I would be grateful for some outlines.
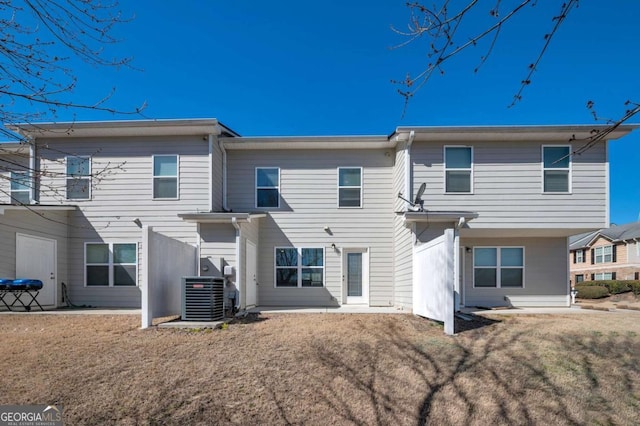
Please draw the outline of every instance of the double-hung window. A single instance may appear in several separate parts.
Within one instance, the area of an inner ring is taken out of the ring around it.
[[[595,273],[594,275],[594,279],[597,280],[613,280],[613,273],[609,272],[605,272],[601,273]]]
[[[88,156],[66,156],[66,198],[76,200],[86,200],[91,199],[91,158]]]
[[[584,257],[584,250],[576,250],[575,253],[575,259],[574,263],[583,263],[585,262]]]
[[[256,170],[256,208],[278,208],[280,199],[280,170],[276,167],[258,167]]]
[[[177,155],[153,155],[153,199],[178,199],[179,177],[179,159]]]
[[[613,261],[613,246],[609,245],[607,246],[603,246],[597,247],[593,249],[594,259],[594,264],[604,263],[608,263]]]
[[[293,287],[297,288],[306,287],[324,287],[324,248],[304,248],[282,247],[275,247],[275,287]]]
[[[12,171],[10,176],[11,184],[11,188],[10,195],[12,204],[30,204],[31,198],[31,190],[30,173],[26,171]]]
[[[85,243],[85,284],[88,286],[135,286],[137,283],[137,256],[138,249],[136,243]]]
[[[474,247],[474,287],[507,288],[520,288],[524,287],[524,248],[520,247]]]
[[[358,167],[340,167],[338,170],[338,207],[362,207],[362,168]]]
[[[546,193],[567,193],[571,191],[571,146],[542,146],[543,166],[543,191]]]
[[[456,146],[446,146],[444,150],[445,178],[445,193],[472,193],[472,188],[473,151],[472,147]]]

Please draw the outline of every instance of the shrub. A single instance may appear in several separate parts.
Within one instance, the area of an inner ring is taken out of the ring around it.
[[[592,281],[581,282],[576,285],[583,286],[602,286],[606,287],[611,294],[618,294],[628,292],[633,290],[632,283],[639,283],[638,286],[640,286],[640,281],[616,280],[596,280]],[[637,289],[640,291],[640,288]]]
[[[640,295],[640,281],[628,281],[627,283],[629,286],[632,292],[636,295]]]
[[[609,295],[609,291],[606,286],[590,285],[579,285],[575,287],[578,292],[577,294],[577,298],[586,299],[596,299],[606,297]]]

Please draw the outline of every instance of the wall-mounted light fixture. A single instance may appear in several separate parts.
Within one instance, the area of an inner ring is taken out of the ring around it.
[[[140,219],[138,218],[136,218],[132,221],[140,228],[142,228],[142,223]]]

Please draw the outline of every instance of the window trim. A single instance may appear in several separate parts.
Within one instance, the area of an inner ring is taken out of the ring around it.
[[[613,263],[614,256],[613,253],[614,251],[612,243],[611,245],[606,245],[594,247],[594,252],[593,250],[594,257],[593,262],[594,260],[594,264]],[[605,248],[609,248],[609,254],[605,253]],[[605,256],[606,256],[609,255],[611,260],[607,261]],[[602,254],[598,255],[598,253],[597,253],[600,248]],[[601,258],[601,261],[598,261],[599,256]]]
[[[524,246],[473,246],[473,255],[472,262],[473,272],[472,283],[474,289],[507,289],[505,290],[514,289],[524,289],[526,280],[526,250]],[[476,286],[476,281],[475,277],[476,273],[476,268],[487,268],[485,267],[476,267],[475,263],[476,253],[476,249],[485,249],[488,248],[497,250],[496,263],[496,287]],[[522,286],[518,287],[501,287],[501,269],[522,269]],[[501,249],[522,249],[522,267],[506,266],[501,266]]]
[[[467,145],[444,145],[443,150],[443,193],[449,195],[458,195],[460,194],[465,195],[474,194],[474,147]],[[470,149],[471,159],[470,168],[447,168],[447,148],[466,148]],[[447,171],[469,171],[469,186],[470,190],[467,192],[451,192],[447,191]]]
[[[273,260],[274,272],[274,278],[273,285],[275,289],[313,289],[326,288],[326,251],[324,246],[319,244],[320,245],[309,245],[296,247],[292,246],[278,246],[274,247],[274,256]],[[295,266],[283,266],[279,267],[277,264],[277,251],[281,249],[296,249],[297,251],[297,271],[297,275],[298,279],[297,286],[277,286],[277,269],[293,269]],[[322,285],[321,287],[317,286],[302,286],[302,269],[321,269],[323,274]],[[302,249],[322,249],[322,266],[302,266]]]
[[[180,154],[153,154],[152,157],[151,167],[152,169],[152,181],[151,186],[152,196],[152,200],[180,200]],[[176,176],[155,176],[155,157],[176,157]],[[155,178],[176,178],[176,197],[155,197]]]
[[[346,166],[337,167],[337,208],[344,209],[352,209],[363,208],[363,177],[364,179],[363,171],[363,167],[354,166],[352,167]],[[360,186],[340,186],[340,169],[358,169],[360,172]],[[357,188],[360,192],[360,201],[358,206],[344,206],[340,205],[340,189],[355,189]]]
[[[33,200],[32,193],[32,184],[31,175],[30,171],[24,170],[12,170],[9,174],[9,188],[10,204],[19,205],[28,205],[32,204]],[[17,181],[18,178],[13,175],[22,175],[26,176],[27,189],[23,189],[15,190],[12,187],[13,182]],[[20,202],[14,197],[14,193],[28,193],[28,199],[27,203]]]
[[[575,251],[575,262],[573,263],[585,263],[585,253],[584,249],[579,249]]]
[[[68,200],[80,201],[85,200],[92,200],[92,156],[88,155],[67,155],[65,158],[65,198]],[[88,196],[85,198],[70,198],[67,189],[67,182],[70,180],[85,180],[85,179],[89,181],[88,190]],[[88,160],[88,174],[80,176],[70,176],[68,169],[69,163],[68,158],[80,158]]]
[[[594,273],[594,280],[597,281],[602,281],[613,280],[613,272],[596,272],[598,273]],[[605,275],[608,275],[609,277],[610,278],[606,278]],[[598,278],[598,275],[602,276],[600,277],[602,278]]]
[[[561,194],[560,195],[572,194],[572,171],[573,161],[572,146],[569,144],[543,144],[541,148],[541,193],[547,195]],[[561,147],[569,149],[569,168],[545,168],[545,154],[545,148],[559,148]],[[568,171],[568,180],[567,191],[545,191],[545,170],[562,171]]]
[[[259,167],[255,167],[254,176],[254,189],[255,187],[254,196],[254,205],[256,209],[280,209],[281,187],[281,171],[279,167],[269,166],[261,166]],[[278,179],[277,186],[258,186],[258,171],[263,169],[273,169],[277,170],[278,175]],[[276,189],[278,194],[276,206],[258,206],[258,191],[262,189]]]
[[[132,241],[118,241],[114,242],[94,241],[88,241],[84,243],[84,269],[83,273],[84,277],[84,287],[93,288],[132,288],[140,286],[139,273],[140,273],[139,266],[139,243]],[[114,254],[113,245],[123,245],[125,244],[135,244],[136,248],[135,279],[136,284],[131,286],[127,285],[115,285],[114,282],[115,277],[114,268],[115,265],[134,265],[130,263],[114,263]],[[87,285],[87,266],[108,266],[109,270],[109,285]],[[97,263],[87,264],[87,247],[90,245],[107,245],[109,252],[109,259],[108,263]]]

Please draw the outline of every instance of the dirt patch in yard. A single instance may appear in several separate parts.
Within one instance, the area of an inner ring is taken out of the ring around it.
[[[229,324],[226,329],[140,329],[138,316],[0,315],[0,358],[3,364],[0,404],[62,404],[66,424],[477,424],[634,424],[640,407],[640,312],[603,314],[491,317],[454,336],[444,336],[442,325],[410,315],[356,314],[270,314]]]
[[[599,299],[577,299],[577,304],[584,308],[591,309],[607,310],[616,309],[624,309],[640,311],[640,297],[631,292],[626,292]]]

